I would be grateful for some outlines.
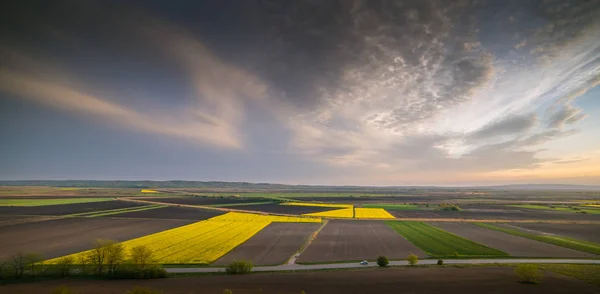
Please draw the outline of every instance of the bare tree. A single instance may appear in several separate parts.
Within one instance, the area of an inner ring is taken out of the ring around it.
[[[122,259],[123,255],[123,247],[119,243],[117,247],[117,241],[104,239],[97,239],[94,248],[89,251],[88,256],[88,260],[90,264],[94,267],[94,271],[99,275],[103,275],[108,265],[109,274],[113,271],[116,263],[120,263]]]
[[[138,266],[143,269],[144,268],[155,263],[154,254],[152,250],[148,247],[144,245],[138,245],[140,246],[133,247],[130,252],[131,256],[131,261],[133,264]]]
[[[35,279],[36,268],[41,267],[43,259],[44,259],[42,255],[38,253],[28,253],[25,258],[30,271],[31,276]]]
[[[66,257],[61,257],[57,262],[57,266],[61,277],[66,277],[70,275],[71,269],[72,264],[73,266],[74,258],[70,256],[64,256]]]
[[[23,277],[24,272],[27,265],[27,261],[26,254],[20,252],[10,258],[12,268],[13,267],[14,271],[14,275],[16,279],[19,279]]]

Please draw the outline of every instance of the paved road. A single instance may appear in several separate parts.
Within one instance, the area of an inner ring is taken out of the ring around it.
[[[572,259],[461,259],[459,260],[444,260],[444,264],[477,264],[512,263],[510,264],[521,263],[552,264],[600,264],[600,260]],[[291,271],[313,270],[330,269],[338,269],[361,268],[377,267],[376,262],[371,262],[367,265],[361,265],[356,262],[351,263],[319,264],[311,265],[287,264],[276,266],[259,266],[252,269],[253,272]],[[205,273],[224,272],[226,268],[220,267],[207,267],[203,268],[165,268],[168,273]],[[433,265],[437,264],[437,260],[420,260],[418,265]],[[397,266],[408,265],[408,261],[390,261],[390,266]]]

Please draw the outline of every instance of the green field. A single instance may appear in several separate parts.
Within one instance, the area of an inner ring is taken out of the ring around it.
[[[114,198],[63,198],[61,199],[0,199],[0,206],[23,206],[21,207],[30,206],[39,206],[60,205],[65,204],[86,203],[99,202],[110,201]]]
[[[511,229],[485,223],[473,223],[476,225],[493,230],[502,232],[514,235],[531,239],[556,245],[577,250],[591,253],[596,254],[600,254],[600,244],[584,241],[574,239],[565,237],[542,235],[537,235],[529,233],[514,229]]]
[[[554,206],[553,207],[542,205],[507,205],[511,207],[530,209],[546,210],[555,211],[560,211],[576,213],[581,213],[583,212],[591,214],[600,214],[600,209],[596,209],[589,207],[580,207]]]
[[[458,236],[433,226],[421,222],[387,221],[388,225],[415,245],[425,251],[429,256],[436,257],[489,257],[508,256],[508,254],[472,241]]]
[[[420,206],[411,204],[387,204],[383,203],[385,204],[366,204],[362,205],[362,207],[367,208],[380,208],[388,210],[420,210],[421,208]]]
[[[116,209],[88,212],[66,215],[72,217],[78,216],[76,217],[97,217],[111,215],[126,213],[131,212],[141,211],[160,208],[167,207],[167,205],[163,205],[153,204],[154,205],[149,205],[133,207]]]

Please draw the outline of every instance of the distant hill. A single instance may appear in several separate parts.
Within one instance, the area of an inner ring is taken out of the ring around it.
[[[503,185],[497,186],[475,187],[472,188],[482,189],[505,190],[580,190],[591,191],[600,190],[600,185],[580,185],[558,184],[517,184],[515,185]]]
[[[107,181],[84,180],[24,180],[20,181],[0,181],[0,186],[40,186],[63,187],[86,187],[109,188],[152,188],[209,189],[249,190],[274,191],[298,191],[321,192],[340,192],[403,193],[430,191],[441,191],[490,190],[503,190],[507,191],[520,190],[563,190],[600,191],[600,186],[584,185],[548,184],[531,184],[484,186],[458,187],[428,186],[390,186],[386,187],[366,186],[336,186],[314,185],[292,185],[263,183],[208,181]]]

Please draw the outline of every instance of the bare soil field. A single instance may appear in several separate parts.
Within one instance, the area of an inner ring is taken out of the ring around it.
[[[199,221],[208,219],[225,213],[217,210],[212,210],[197,208],[168,206],[168,207],[125,213],[114,215],[110,215],[107,217],[130,218],[164,219],[194,220]]]
[[[51,258],[86,250],[92,247],[94,241],[99,238],[110,239],[120,241],[131,239],[192,223],[194,221],[176,220],[149,220],[127,219],[91,218],[63,218],[65,219],[52,220],[41,222],[12,225],[3,227],[0,231],[0,260],[4,260],[19,252],[33,252],[40,253],[46,258]]]
[[[310,213],[322,212],[336,209],[338,208],[324,207],[298,206],[290,205],[280,205],[275,203],[273,204],[247,205],[228,207],[229,208],[239,210],[245,210],[265,212],[270,213],[274,213],[291,214],[298,215]]]
[[[225,204],[244,203],[248,203],[263,202],[268,200],[257,198],[248,198],[226,197],[222,198],[216,197],[173,197],[157,198],[153,197],[146,199],[151,201],[175,204],[192,205],[214,205]]]
[[[531,233],[539,233],[556,235],[563,236],[586,241],[593,242],[600,244],[600,225],[589,225],[567,224],[554,224],[532,223],[524,224],[518,223],[520,224],[510,224],[519,228],[524,229]]]
[[[254,265],[277,265],[285,263],[308,239],[310,235],[318,229],[321,224],[315,223],[272,223],[264,229],[244,243],[233,250],[215,262],[214,265],[227,265],[236,260],[248,260],[252,261]]]
[[[433,225],[452,233],[479,243],[505,252],[513,256],[524,257],[552,257],[575,258],[592,258],[597,257],[596,255],[550,244],[491,230],[468,223],[451,223],[430,223]]]
[[[87,212],[99,211],[124,208],[135,207],[146,205],[138,203],[115,200],[111,201],[69,204],[44,206],[26,207],[6,206],[0,207],[0,215],[64,215]]]
[[[224,289],[230,289],[235,294],[253,294],[257,293],[272,294],[297,294],[303,291],[309,294],[330,294],[334,293],[353,294],[382,293],[444,293],[448,294],[481,293],[541,294],[574,293],[583,294],[599,292],[597,287],[573,278],[545,271],[545,277],[543,283],[535,285],[519,283],[512,267],[482,267],[480,268],[402,268],[368,269],[345,271],[278,273],[233,276],[205,276],[150,280],[60,280],[0,286],[0,292],[17,294],[48,293],[61,285],[69,286],[73,293],[100,294],[122,294],[138,285],[160,290],[166,294],[215,293],[222,293]]]
[[[335,220],[329,222],[319,233],[298,259],[299,263],[327,262],[334,261],[374,260],[379,256],[383,255],[391,259],[405,259],[409,254],[413,253],[420,257],[426,257],[425,253],[393,230],[383,222],[369,221],[339,221]]]

